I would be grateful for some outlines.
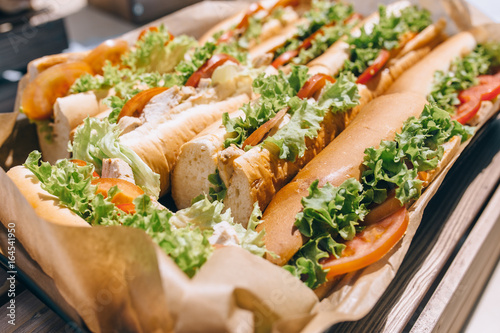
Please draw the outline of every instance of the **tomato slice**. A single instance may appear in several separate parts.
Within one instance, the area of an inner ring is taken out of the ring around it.
[[[327,81],[334,83],[335,79],[328,75],[322,73],[318,73],[309,78],[304,85],[297,94],[297,97],[301,98],[301,99],[313,97],[315,93],[319,91],[323,88]]]
[[[358,78],[356,82],[356,83],[361,84],[365,84],[379,72],[389,59],[390,55],[389,51],[382,49],[376,59],[374,60],[373,64],[368,67]]]
[[[226,54],[216,54],[209,59],[195,72],[190,76],[185,85],[186,86],[191,86],[196,88],[202,78],[207,78],[211,77],[216,68],[222,65],[227,61],[231,61],[239,64],[238,60],[231,56]]]
[[[402,206],[401,202],[395,197],[395,190],[393,190],[388,193],[387,199],[383,203],[376,205],[370,211],[365,218],[360,224],[365,226],[373,224],[393,214],[401,208]]]
[[[155,96],[165,91],[170,88],[164,87],[158,87],[154,88],[148,89],[139,93],[126,102],[119,114],[117,121],[118,121],[125,116],[138,117],[141,115],[144,108],[149,101]]]
[[[137,39],[139,41],[143,39],[147,32],[151,31],[152,32],[159,32],[159,28],[155,26],[153,26],[142,30]],[[167,32],[169,36],[169,39],[163,44],[166,45],[170,42],[170,41],[174,39],[174,37],[171,33]]]
[[[116,207],[121,210],[128,214],[135,214],[136,210],[135,209],[135,204],[131,203],[126,203],[122,204],[117,204]]]
[[[84,161],[79,159],[71,159],[70,162],[74,163],[79,166],[86,166],[87,164],[88,163]],[[100,177],[95,170],[93,173],[93,177],[97,178],[101,178]]]
[[[497,75],[493,76],[480,76],[479,79],[480,84],[460,92],[458,98],[462,104],[457,109],[456,114],[452,118],[463,124],[467,123],[476,115],[480,108],[482,101],[489,101],[500,95],[500,76]]]
[[[72,84],[82,75],[88,73],[93,73],[91,68],[86,62],[71,62],[55,65],[43,71],[32,81],[26,87],[21,98],[21,107],[28,118],[34,120],[47,120],[51,118],[53,114],[53,106],[57,98],[66,96]]]
[[[271,66],[272,66],[277,69],[282,66],[288,63],[289,62],[299,54],[299,50],[298,49],[296,50],[292,50],[285,52],[278,57],[272,62]]]
[[[95,74],[103,74],[103,68],[106,60],[108,60],[114,65],[115,65],[121,62],[121,56],[129,50],[129,45],[125,40],[119,39],[111,39],[113,40],[108,40],[102,43],[90,52],[84,59],[85,63],[86,61],[92,69]]]
[[[340,275],[361,269],[379,260],[391,250],[404,235],[408,226],[409,220],[409,216],[405,206],[393,214],[387,217],[382,220],[367,227],[351,240],[345,243],[346,247],[344,250],[341,258],[337,259],[333,255],[321,262],[324,269],[330,269],[327,273],[327,280]]]
[[[242,145],[242,150],[248,145],[257,145],[268,132],[285,116],[289,109],[290,108],[286,107],[281,110],[272,118],[262,125],[256,130],[244,141]]]
[[[121,191],[112,198],[111,202],[117,205],[122,204],[132,203],[135,198],[145,193],[141,188],[134,184],[125,180],[114,178],[100,178],[92,181],[92,184],[97,186],[96,194],[102,194],[106,199],[108,192],[113,186],[117,186]]]

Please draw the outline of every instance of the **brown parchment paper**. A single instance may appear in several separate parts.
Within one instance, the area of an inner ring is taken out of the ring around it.
[[[404,239],[382,260],[362,270],[344,276],[325,299],[320,301],[312,291],[284,270],[239,248],[229,247],[217,250],[193,279],[189,279],[151,240],[143,231],[121,227],[87,227],[56,225],[39,218],[4,172],[0,169],[0,219],[5,226],[14,221],[19,254],[16,258],[18,266],[26,271],[53,300],[72,318],[79,324],[80,317],[91,331],[102,332],[114,331],[147,332],[202,332],[215,331],[244,332],[318,332],[337,322],[360,319],[373,307],[393,278],[407,251],[412,238],[421,220],[423,211],[453,163],[449,163],[410,211],[410,226]],[[175,33],[189,32],[198,36],[210,25],[242,8],[242,3],[203,2],[161,20]],[[447,7],[437,1],[421,1],[430,7],[437,18],[445,14],[445,8],[459,8],[460,1],[446,1]],[[365,15],[377,9],[377,1],[352,1],[357,9]],[[471,27],[467,8],[459,17],[465,16],[462,26]],[[1,228],[0,247],[4,250],[6,245],[5,228]],[[131,32],[127,37],[133,40],[138,32]],[[7,132],[0,126],[0,137]]]

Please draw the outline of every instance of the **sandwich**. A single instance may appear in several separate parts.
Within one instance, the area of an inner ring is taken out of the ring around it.
[[[183,60],[186,52],[196,47],[196,41],[189,36],[178,36],[174,38],[164,27],[160,26],[147,29],[140,34],[134,45],[130,45],[127,41],[120,39],[109,40],[87,52],[47,56],[33,61],[29,64],[27,77],[20,85],[20,109],[31,121],[36,123],[39,140],[45,159],[54,162],[60,158],[67,157],[67,147],[72,131],[88,116],[96,116],[108,112],[112,105],[113,98],[128,98],[145,87],[155,87],[158,83],[157,77],[170,72]]]
[[[310,86],[320,85],[327,76],[337,80],[335,84],[340,85],[348,78],[356,87],[359,97],[352,95],[339,97],[349,91],[347,87],[337,90],[339,100],[349,100],[353,102],[342,112],[335,112],[335,116],[319,120],[321,129],[316,130],[310,122],[291,122],[287,125],[287,117],[282,122],[278,115],[280,110],[276,108],[277,103],[273,88],[266,80],[254,82],[254,89],[269,88],[269,99],[258,101],[241,109],[242,114],[224,115],[222,123],[226,131],[214,127],[205,131],[182,147],[176,170],[174,170],[172,195],[179,208],[188,206],[190,201],[198,195],[212,191],[225,191],[224,203],[231,208],[237,222],[245,223],[255,202],[264,210],[276,192],[294,177],[300,169],[316,155],[355,118],[358,112],[372,99],[390,86],[394,78],[416,62],[422,54],[426,54],[441,38],[440,32],[444,25],[440,22],[432,25],[429,12],[412,7],[406,2],[399,2],[386,7],[380,7],[379,13],[368,18],[358,32],[351,35],[346,42],[342,41],[336,42],[347,45],[348,49],[333,45],[330,49],[334,49],[338,59],[346,59],[340,67],[336,61],[324,62],[326,52],[308,65],[311,78]],[[380,65],[375,61],[380,53],[391,53],[390,59]],[[366,50],[366,54],[357,55],[360,47]]]

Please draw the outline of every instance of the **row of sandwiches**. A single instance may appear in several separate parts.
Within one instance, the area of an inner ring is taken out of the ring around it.
[[[32,152],[24,165],[12,168],[8,174],[40,216],[53,223],[83,225],[118,225],[143,229],[189,276],[193,276],[214,251],[225,246],[239,246],[284,268],[322,295],[343,274],[360,269],[382,258],[404,236],[408,223],[408,209],[475,131],[472,126],[480,126],[498,110],[500,90],[500,40],[490,40],[499,26],[484,27],[447,37],[443,18],[433,23],[430,13],[403,0],[383,7],[368,17],[361,17],[351,5],[342,2],[293,0],[253,2],[247,10],[217,25],[198,41],[186,36],[172,36],[164,26],[148,28],[141,33],[133,45],[118,39],[105,42],[90,52],[45,57],[31,63],[28,72],[29,83],[21,89],[20,109],[37,125],[42,153]],[[160,202],[171,195],[178,210],[167,209]]]

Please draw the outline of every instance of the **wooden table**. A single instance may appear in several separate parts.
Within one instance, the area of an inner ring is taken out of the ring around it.
[[[500,116],[484,127],[452,168],[441,187],[427,207],[421,225],[415,236],[411,247],[396,277],[372,312],[358,322],[341,323],[331,328],[328,332],[457,332],[462,328],[481,293],[500,256],[500,190],[498,186],[500,178]],[[41,332],[64,331],[73,332],[82,329],[70,326],[32,293],[39,294],[32,282],[21,277],[16,299],[16,327],[20,332],[37,331]],[[0,288],[0,332],[10,332],[14,329],[6,320],[8,298],[6,294],[8,289],[5,285]],[[6,281],[6,272],[0,269],[0,282]],[[41,298],[51,306],[49,299],[42,294]]]

